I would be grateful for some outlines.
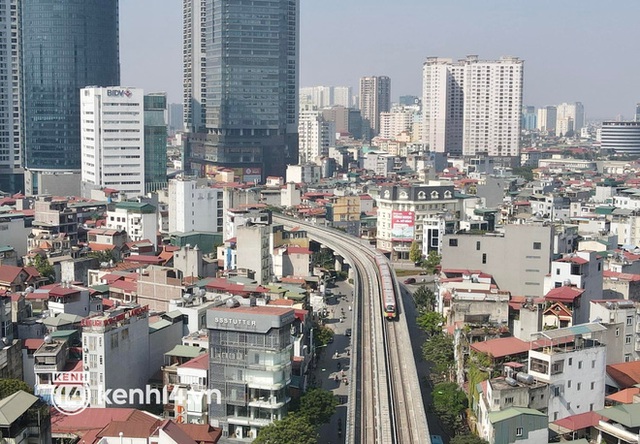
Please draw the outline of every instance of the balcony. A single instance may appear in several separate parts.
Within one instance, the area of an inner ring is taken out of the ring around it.
[[[248,404],[249,408],[250,407],[269,409],[278,409],[282,407],[291,400],[288,398],[278,401],[276,397],[262,397],[250,400]]]

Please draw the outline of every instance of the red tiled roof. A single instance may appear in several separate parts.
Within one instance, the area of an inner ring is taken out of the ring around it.
[[[590,427],[596,426],[603,417],[592,410],[584,413],[570,416],[553,422],[556,425],[568,430],[573,431],[578,431]]]
[[[2,265],[0,268],[0,282],[12,283],[17,277],[22,270],[21,267],[6,265]]]
[[[172,442],[183,444],[199,444],[187,434],[186,431],[180,428],[178,424],[169,419],[165,419],[153,433],[154,436],[159,436],[160,429],[170,438]]]
[[[279,298],[281,299],[275,299],[268,302],[268,305],[277,306],[285,306],[290,307],[294,305],[296,301],[285,299]]]
[[[64,297],[79,293],[81,292],[81,290],[76,288],[68,288],[60,286],[56,286],[58,287],[53,288],[49,291],[49,295],[51,296],[58,297]]]
[[[68,415],[60,413],[52,409],[51,412],[51,425],[53,433],[72,433],[82,436],[84,431],[95,429],[101,429],[113,421],[134,421],[139,422],[143,419],[149,418],[154,419],[150,415],[131,408],[95,408],[91,407],[75,415]]]
[[[603,272],[603,277],[613,279],[617,279],[627,281],[640,281],[640,274],[624,273],[615,272],[610,270],[606,270],[604,271]]]
[[[628,388],[640,383],[640,361],[632,361],[630,362],[626,362],[608,365],[606,367],[607,374],[622,388]]]
[[[565,257],[557,260],[556,262],[566,262],[581,265],[588,263],[588,260],[585,259],[578,256],[567,256]]]
[[[192,368],[197,369],[208,370],[209,366],[209,353],[205,353],[201,355],[194,358],[179,366],[179,368]]]
[[[128,293],[137,292],[138,286],[137,287],[137,282],[126,281],[122,280],[117,280],[110,284],[110,288],[114,288],[122,290]]]
[[[29,338],[24,340],[22,349],[23,348],[25,348],[31,350],[36,350],[44,343],[44,339],[34,338]]]
[[[187,433],[187,435],[196,441],[200,444],[213,444],[217,443],[221,436],[222,430],[218,428],[213,427],[207,424],[193,424],[179,423],[178,426]]]
[[[584,293],[584,289],[579,289],[575,287],[566,286],[562,286],[551,290],[545,295],[545,299],[548,300],[564,302],[573,302],[576,298],[580,296]]]
[[[136,421],[132,421],[130,418],[124,421],[112,421],[105,427],[101,431],[98,436],[105,437],[118,437],[121,432],[124,438],[149,438],[156,429],[161,420],[156,419],[149,415],[148,418],[140,418]]]
[[[640,393],[640,388],[636,387],[629,387],[631,388],[624,389],[618,392],[608,396],[605,399],[609,401],[624,404],[632,404],[634,396],[635,395]]]
[[[109,251],[115,249],[116,247],[115,245],[91,242],[87,244],[92,251]]]
[[[163,259],[159,257],[154,256],[136,255],[132,255],[127,257],[124,259],[126,262],[135,262],[151,264],[157,264],[161,263]]]
[[[530,350],[530,343],[519,339],[515,337],[507,337],[505,338],[499,338],[471,344],[471,347],[478,352],[488,354],[494,358],[499,358],[526,353]]]

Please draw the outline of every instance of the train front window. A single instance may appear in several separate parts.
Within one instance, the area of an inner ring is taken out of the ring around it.
[[[394,307],[393,305],[389,305],[386,307],[386,311],[389,312],[390,312],[394,311]]]

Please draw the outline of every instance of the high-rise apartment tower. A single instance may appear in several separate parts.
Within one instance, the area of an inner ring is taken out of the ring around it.
[[[504,57],[496,61],[484,61],[475,56],[469,56],[465,59],[454,63],[451,59],[428,57],[423,67],[423,107],[424,119],[423,138],[431,151],[450,153],[456,155],[473,155],[485,153],[490,156],[514,157],[519,155],[519,137],[520,133],[523,77],[523,61],[514,57]]]
[[[391,81],[389,77],[383,76],[373,76],[369,77],[364,77],[360,79],[359,97],[359,105],[363,120],[367,121],[371,130],[370,134],[371,138],[378,134],[380,127],[380,113],[390,111],[391,97]]]

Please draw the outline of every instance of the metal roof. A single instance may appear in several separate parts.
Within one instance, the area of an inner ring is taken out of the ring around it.
[[[500,411],[489,412],[489,421],[494,424],[496,423],[522,415],[547,416],[547,415],[537,410],[528,408],[518,407],[513,407]]]
[[[207,351],[202,348],[198,347],[182,345],[176,345],[173,349],[169,351],[164,354],[166,356],[176,356],[181,357],[194,358]]]
[[[8,427],[27,411],[31,406],[37,402],[39,398],[24,391],[20,390],[9,396],[1,400],[0,401],[0,426]]]
[[[536,333],[540,336],[551,340],[561,338],[568,337],[566,336],[584,335],[599,332],[605,331],[608,329],[606,327],[598,323],[590,323],[586,324],[580,324],[568,327],[552,330],[548,330]]]
[[[636,403],[634,404],[625,404],[606,408],[597,412],[599,414],[628,428],[635,428],[640,427],[640,404]]]

